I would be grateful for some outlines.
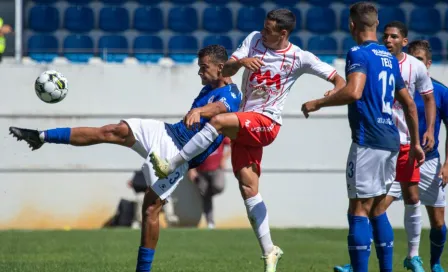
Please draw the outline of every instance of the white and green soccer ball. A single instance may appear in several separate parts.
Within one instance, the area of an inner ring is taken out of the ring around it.
[[[68,92],[68,82],[66,78],[60,73],[53,70],[49,70],[44,72],[36,79],[35,84],[35,91],[38,97],[43,101],[47,103],[57,103],[63,100],[66,96]]]

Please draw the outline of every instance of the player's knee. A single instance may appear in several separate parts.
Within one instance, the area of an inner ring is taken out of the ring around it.
[[[404,199],[405,204],[408,205],[414,205],[418,203],[420,201],[419,196],[418,194],[413,194],[406,196]]]

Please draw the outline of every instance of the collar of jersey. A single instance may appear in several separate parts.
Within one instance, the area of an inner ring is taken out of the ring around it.
[[[362,46],[367,46],[371,44],[379,44],[377,41],[369,40],[364,42],[363,41]]]

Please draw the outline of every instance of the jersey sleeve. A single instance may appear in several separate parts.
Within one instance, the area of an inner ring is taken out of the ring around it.
[[[330,65],[322,61],[316,56],[312,53],[308,51],[302,51],[302,66],[305,70],[305,73],[311,74],[319,77],[326,80],[330,80],[336,73],[336,69]]]
[[[346,61],[346,66],[345,70],[346,74],[346,77],[352,73],[357,72],[359,72],[367,75],[367,67],[368,61],[365,55],[361,49],[359,47],[355,46],[355,47],[351,48],[347,54]]]
[[[252,42],[252,41],[257,33],[260,33],[256,31],[253,31],[255,32],[250,33],[239,46],[236,50],[231,56],[232,59],[238,60],[249,56],[250,47]]]
[[[427,69],[424,64],[419,61],[417,67],[416,88],[417,91],[422,95],[432,93],[434,88],[430,77],[428,72]]]
[[[222,90],[214,97],[213,102],[222,102],[225,106],[227,110],[227,112],[237,112],[239,108],[239,106],[241,102],[242,97],[241,93],[236,86],[236,85],[232,84],[227,86],[229,88],[222,88]]]

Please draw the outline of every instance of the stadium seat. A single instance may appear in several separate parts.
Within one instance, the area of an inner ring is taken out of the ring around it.
[[[405,23],[406,23],[406,19],[404,11],[401,8],[397,7],[383,7],[379,9],[378,19],[379,21],[378,31],[383,33],[384,27],[385,25],[393,21],[399,21]]]
[[[237,21],[237,29],[244,32],[251,32],[257,30],[261,30],[264,24],[264,20],[266,15],[266,13],[264,9],[260,7],[242,7],[238,10]]]
[[[351,48],[357,45],[357,44],[350,35],[347,35],[342,41],[342,51],[340,55],[340,57],[345,58],[346,56],[346,55]]]
[[[434,6],[436,4],[437,0],[410,0],[410,2],[416,5],[421,6]]]
[[[329,36],[324,36],[318,35],[320,36],[315,36],[311,37],[308,41],[308,46],[307,50],[312,52],[318,56],[321,60],[325,62],[332,63],[337,56],[338,50],[337,43],[335,39],[333,37]]]
[[[152,36],[147,35],[143,36],[139,36],[135,38],[133,46],[134,55],[137,60],[142,63],[157,63],[164,55],[164,51],[163,42],[161,38],[157,36]]]
[[[174,4],[191,4],[195,2],[197,0],[171,0],[170,2]]]
[[[179,35],[171,37],[168,43],[168,56],[176,62],[179,63],[191,63],[197,57],[198,43],[197,39],[193,36],[189,35]]]
[[[357,2],[359,2],[359,0],[343,0],[342,2],[347,5],[351,5]]]
[[[162,2],[162,0],[137,0],[138,3],[144,5],[156,5]]]
[[[232,41],[229,36],[221,35],[208,35],[210,36],[206,36],[203,41],[203,47],[210,45],[217,44],[224,46],[226,48],[227,52],[229,55],[233,53],[233,51],[235,48],[233,46]]]
[[[90,2],[94,0],[68,0],[66,1],[70,4],[77,5],[82,5],[90,3]]]
[[[198,19],[196,9],[191,7],[185,6],[178,6],[170,9],[168,17],[168,28],[173,31],[182,33],[186,33],[195,31],[198,27]]]
[[[52,32],[58,29],[60,24],[59,12],[55,7],[46,5],[36,5],[31,8],[29,12],[29,27],[33,30],[37,32]]]
[[[127,30],[129,27],[129,17],[128,10],[122,7],[118,7],[112,6],[114,7],[104,7],[100,10],[99,19],[99,28],[104,31],[113,32],[118,32]]]
[[[138,7],[135,11],[133,18],[133,27],[137,30],[143,32],[149,32],[147,33],[157,32],[164,29],[163,13],[161,9],[157,7],[145,6],[141,6],[143,7]]]
[[[229,3],[233,1],[234,0],[204,0],[205,2],[209,4],[220,5],[224,5]]]
[[[448,8],[445,13],[445,25],[444,23],[445,27],[444,25],[445,30],[448,30]]]
[[[73,34],[68,36],[64,39],[63,48],[64,55],[69,61],[77,63],[88,63],[89,59],[93,57],[94,53],[93,41],[88,35]]]
[[[336,18],[333,9],[326,7],[312,7],[307,11],[306,18],[306,29],[312,32],[322,34],[326,34],[331,32],[335,30],[336,22]]]
[[[99,0],[103,3],[109,5],[120,5],[125,3],[127,1],[125,0]]]
[[[295,6],[298,2],[297,0],[275,0],[277,1],[272,1],[277,5],[281,5],[289,7],[291,7]]]
[[[251,6],[255,6],[260,4],[260,1],[258,0],[239,0],[238,2],[243,5]]]
[[[303,48],[303,43],[300,37],[298,36],[290,36],[289,39],[290,42],[297,46],[301,48]]]
[[[39,4],[52,4],[58,1],[56,0],[35,0],[32,2]]]
[[[94,17],[93,10],[86,6],[72,6],[65,9],[64,22],[64,27],[68,30],[72,32],[76,32],[78,33],[83,32],[87,32],[92,30],[94,26]]]
[[[432,7],[417,7],[412,10],[410,17],[410,24],[409,26],[410,30],[418,32],[424,34],[433,34],[441,30],[441,16],[438,10]]]
[[[397,6],[404,1],[402,0],[376,0],[377,4],[388,6]]]
[[[232,13],[230,9],[226,7],[220,6],[211,6],[204,9],[203,14],[203,28],[207,31],[214,33],[220,33],[227,32],[233,29]]]
[[[308,0],[307,2],[312,5],[319,6],[328,6],[335,1],[327,0]]]
[[[340,14],[339,27],[340,30],[347,32],[349,32],[349,12],[350,14],[349,8],[346,8],[342,10]]]
[[[117,62],[122,63],[128,55],[128,42],[124,36],[116,35],[107,35],[100,37],[98,44],[99,55],[104,61],[109,62]]]
[[[37,34],[30,37],[28,41],[28,54],[30,58],[38,62],[51,62],[57,57],[58,53],[58,42],[55,36],[46,34]]]

